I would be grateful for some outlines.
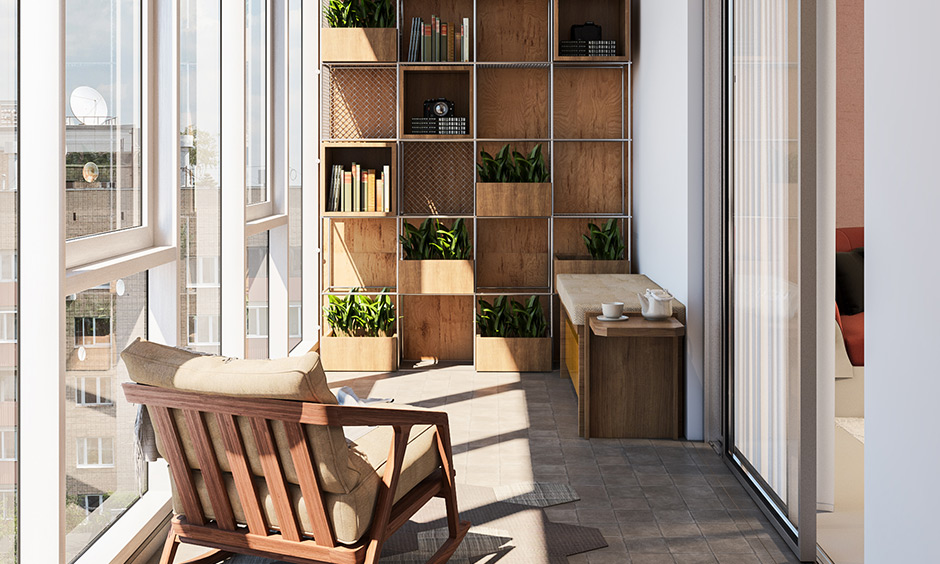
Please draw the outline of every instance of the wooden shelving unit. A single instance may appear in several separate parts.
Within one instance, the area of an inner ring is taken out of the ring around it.
[[[616,218],[624,234],[628,260],[617,268],[629,268],[632,199],[631,184],[632,124],[629,0],[398,0],[397,62],[367,55],[362,62],[322,61],[321,203],[329,193],[329,166],[357,161],[372,169],[374,161],[390,157],[393,195],[391,212],[337,213],[321,208],[324,295],[359,287],[374,292],[387,287],[399,308],[398,337],[402,361],[473,361],[475,356],[475,315],[479,298],[540,296],[548,319],[557,319],[553,265],[556,255],[585,255],[581,237],[590,222],[601,224]],[[428,217],[444,218],[446,224],[464,217],[475,245],[471,262],[444,265],[436,276],[437,265],[405,264],[398,239],[405,221],[416,225]],[[450,63],[406,62],[413,16],[429,20],[432,14],[452,23],[470,18],[470,62]],[[481,149],[495,155],[506,142],[525,154],[539,143],[551,176],[548,184],[508,186],[479,184],[475,168]],[[411,132],[411,117],[422,117],[424,100],[444,97],[454,102],[456,116],[469,118],[465,135],[430,135]],[[589,21],[602,26],[602,38],[617,40],[616,57],[560,57],[558,40],[569,38],[571,26]],[[552,331],[556,353],[559,329],[554,323]]]

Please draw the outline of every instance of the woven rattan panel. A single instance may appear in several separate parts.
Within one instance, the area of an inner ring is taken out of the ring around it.
[[[427,143],[423,142],[406,142],[401,144],[403,157],[403,215],[472,215],[474,210],[474,143],[452,142]]]
[[[324,89],[326,98],[325,105],[328,109],[325,136],[329,139],[392,139],[397,137],[397,70],[393,67],[325,67],[325,80],[328,87]]]

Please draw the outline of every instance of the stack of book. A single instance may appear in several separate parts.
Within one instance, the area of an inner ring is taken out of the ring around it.
[[[562,56],[616,56],[616,40],[561,40],[559,43],[559,54]]]
[[[465,117],[411,117],[411,134],[450,135],[465,135],[469,133],[468,128],[468,119]]]
[[[343,165],[333,165],[329,193],[326,200],[328,212],[390,212],[390,168],[387,164],[378,174],[375,169],[363,169],[361,164],[352,163],[350,171],[344,170]]]
[[[442,22],[440,17],[432,15],[430,23],[425,23],[422,18],[414,17],[412,23],[408,57],[408,62],[470,62],[469,44],[470,27],[469,18],[463,18],[462,23]]]

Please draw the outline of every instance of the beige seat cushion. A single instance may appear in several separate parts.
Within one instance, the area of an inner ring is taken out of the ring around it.
[[[164,388],[228,396],[291,400],[330,404],[337,404],[337,400],[327,386],[326,377],[316,353],[274,360],[242,360],[202,354],[174,347],[169,347],[138,339],[121,353],[130,377],[135,382]],[[304,425],[317,468],[321,488],[327,492],[340,494],[352,492],[370,469],[357,458],[349,456],[347,444],[341,427]],[[276,422],[272,427],[287,481],[294,484],[299,483],[290,455],[289,444],[282,425]],[[252,473],[263,478],[263,472],[249,420],[237,418]],[[190,468],[199,469],[199,463],[182,413],[178,410],[172,410]],[[231,472],[218,425],[214,417],[207,417],[206,421],[210,438],[223,471]],[[158,450],[165,455],[158,432]]]
[[[361,538],[371,523],[380,484],[393,434],[392,427],[378,427],[362,437],[351,446],[358,458],[368,462],[370,471],[354,490],[345,494],[328,493],[324,497],[325,508],[331,520],[337,540],[345,544],[354,544]],[[434,428],[430,426],[417,426],[412,428],[395,497],[396,502],[441,466],[436,444]],[[267,524],[279,529],[279,522],[264,478],[255,478],[255,486],[262,502]],[[295,510],[300,520],[300,525],[307,534],[312,536],[312,526],[298,485],[290,485],[289,490]],[[226,472],[223,476],[232,503],[236,521],[245,524],[245,514],[240,504],[232,475]],[[214,518],[205,482],[200,472],[194,472],[194,482],[208,519]],[[180,509],[181,504],[174,487],[173,497],[174,507]]]

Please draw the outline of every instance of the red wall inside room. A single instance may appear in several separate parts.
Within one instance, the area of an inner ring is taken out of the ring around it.
[[[837,41],[836,52],[837,74],[836,97],[837,111],[836,122],[837,154],[836,158],[837,194],[836,227],[864,226],[864,3],[857,0],[837,0]]]

